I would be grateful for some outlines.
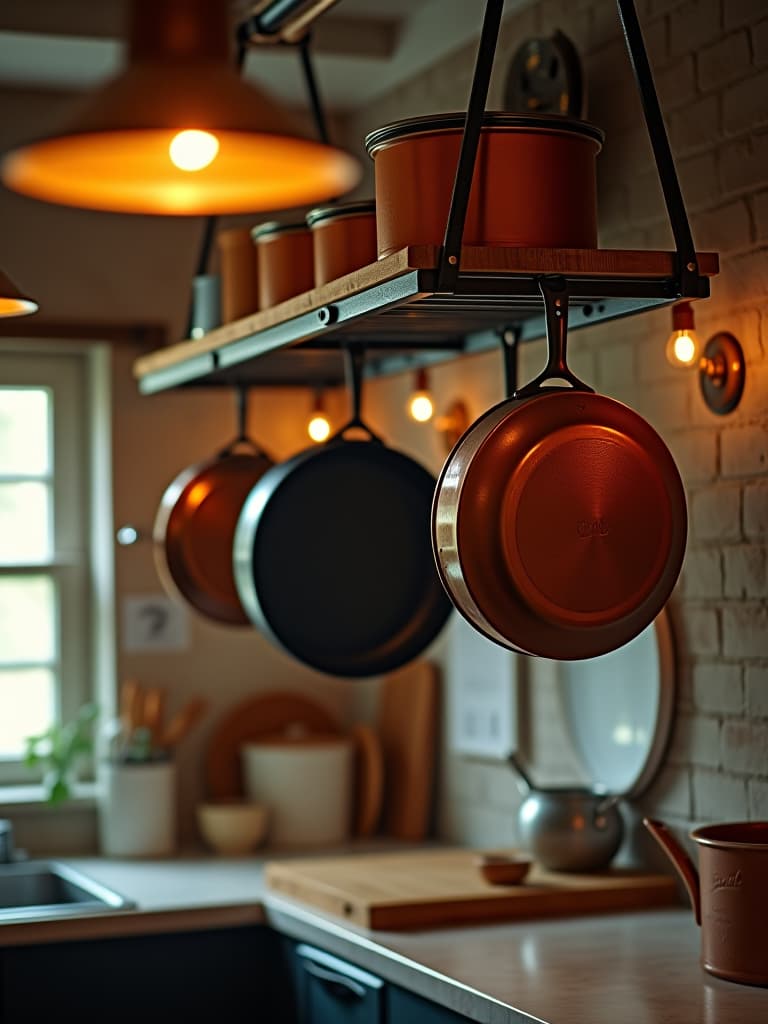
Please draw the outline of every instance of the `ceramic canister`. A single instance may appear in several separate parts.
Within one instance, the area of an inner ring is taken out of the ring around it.
[[[602,145],[603,133],[593,125],[556,115],[533,115],[487,112],[484,117],[463,237],[463,245],[565,248],[594,248],[597,244],[596,179],[596,156]],[[374,158],[378,248],[380,258],[412,244],[443,245],[466,114],[446,113],[399,121],[371,132],[364,141],[369,155]]]
[[[334,844],[342,842],[349,837],[351,812],[353,749],[351,741],[342,737],[309,735],[296,739],[278,737],[245,744],[241,749],[245,791],[249,799],[268,805],[270,812],[269,843],[281,846]]]

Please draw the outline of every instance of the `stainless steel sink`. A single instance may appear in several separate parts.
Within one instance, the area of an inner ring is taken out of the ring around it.
[[[16,922],[131,909],[136,904],[112,890],[66,865],[51,861],[31,861],[0,864],[0,923]]]

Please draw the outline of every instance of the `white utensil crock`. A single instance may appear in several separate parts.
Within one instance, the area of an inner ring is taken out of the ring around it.
[[[106,855],[131,857],[169,855],[175,851],[176,841],[175,764],[170,761],[136,764],[108,763],[103,768],[104,787],[100,811],[100,839],[102,852]]]

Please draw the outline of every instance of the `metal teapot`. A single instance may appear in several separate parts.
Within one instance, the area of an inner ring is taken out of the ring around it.
[[[581,872],[597,871],[607,867],[619,848],[624,834],[623,820],[617,805],[621,797],[585,787],[563,787],[537,788],[513,752],[506,759],[515,772],[520,792],[525,798],[518,812],[519,843],[531,853],[536,862],[550,871]]]

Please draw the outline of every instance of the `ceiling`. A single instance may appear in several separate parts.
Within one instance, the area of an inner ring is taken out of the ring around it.
[[[478,35],[486,0],[340,0],[317,21],[313,41],[314,64],[322,99],[328,109],[342,112],[358,109]],[[127,0],[5,0],[0,7],[0,86],[76,91],[94,88],[121,68],[124,57],[122,38]],[[303,106],[306,102],[305,87],[296,53],[291,47],[265,45],[249,49],[244,74],[288,104]],[[524,4],[525,0],[506,0],[505,16]]]

